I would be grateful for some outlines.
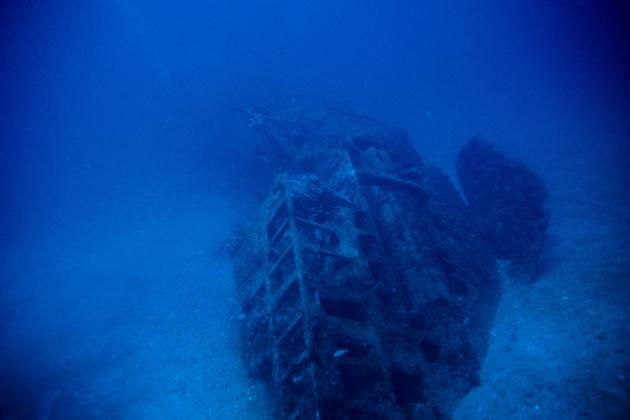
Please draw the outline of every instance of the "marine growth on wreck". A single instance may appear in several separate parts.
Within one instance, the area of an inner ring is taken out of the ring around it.
[[[437,168],[424,164],[402,130],[328,106],[295,107],[282,110],[248,110],[250,124],[269,153],[269,193],[261,204],[257,219],[240,230],[231,247],[234,275],[242,310],[243,355],[251,374],[267,383],[279,419],[436,419],[449,417],[459,400],[478,383],[478,371],[483,360],[488,330],[496,309],[499,293],[493,248],[483,237],[471,209],[467,208],[447,177]]]

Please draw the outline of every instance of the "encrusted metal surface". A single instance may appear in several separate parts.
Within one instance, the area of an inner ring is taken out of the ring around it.
[[[251,112],[251,123],[260,134],[275,163],[271,170],[275,178],[271,191],[262,206],[257,220],[242,231],[233,248],[235,276],[243,313],[243,353],[251,372],[266,382],[276,403],[278,419],[404,419],[448,417],[457,402],[476,384],[480,360],[484,352],[487,329],[495,311],[498,292],[493,258],[479,241],[471,225],[466,208],[446,177],[436,169],[425,165],[400,130],[325,106],[272,114],[259,110]]]

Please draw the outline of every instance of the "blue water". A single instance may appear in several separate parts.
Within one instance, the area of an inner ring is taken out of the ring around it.
[[[82,419],[155,418],[261,419],[270,416],[263,389],[245,374],[238,351],[237,310],[229,270],[220,250],[234,223],[249,214],[256,171],[246,164],[253,137],[240,108],[306,99],[332,103],[406,129],[422,157],[453,176],[455,156],[466,139],[479,134],[491,139],[501,150],[539,172],[549,187],[556,266],[529,288],[506,280],[481,383],[463,402],[455,418],[621,418],[630,401],[629,313],[630,293],[630,202],[626,184],[630,181],[630,7],[625,2],[571,1],[295,1],[168,2],[163,0],[53,1],[7,0],[0,7],[0,169],[1,173],[0,358],[0,418]]]

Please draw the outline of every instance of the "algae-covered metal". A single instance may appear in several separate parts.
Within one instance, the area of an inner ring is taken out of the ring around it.
[[[478,239],[463,202],[441,171],[424,164],[406,138],[405,133],[372,120],[327,107],[318,106],[272,113],[261,110],[251,111],[251,121],[273,162],[274,181],[255,221],[242,230],[234,244],[232,256],[237,288],[243,314],[243,353],[250,372],[267,383],[280,419],[411,419],[448,417],[458,401],[475,385],[488,327],[496,308],[498,290],[493,257]]]

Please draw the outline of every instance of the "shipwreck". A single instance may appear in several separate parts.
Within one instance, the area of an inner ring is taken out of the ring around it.
[[[500,297],[493,248],[482,239],[472,214],[445,174],[422,161],[402,130],[328,106],[293,107],[286,110],[249,110],[250,124],[256,132],[268,166],[268,195],[260,204],[257,218],[241,227],[231,247],[235,281],[242,312],[243,356],[250,373],[266,383],[276,411],[276,419],[448,419],[461,398],[479,383],[478,372],[486,349],[488,332]]]

